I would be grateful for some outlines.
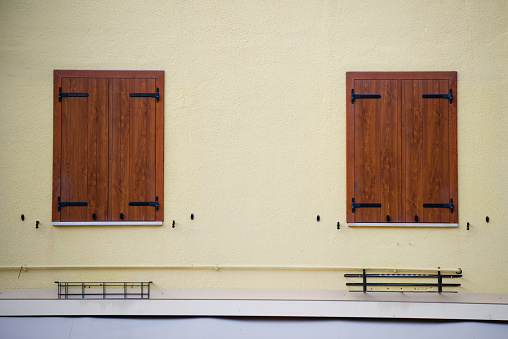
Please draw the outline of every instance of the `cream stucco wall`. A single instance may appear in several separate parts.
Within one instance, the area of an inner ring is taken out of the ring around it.
[[[0,266],[43,265],[290,265],[323,266],[460,267],[465,271],[460,291],[507,293],[508,229],[508,132],[508,1],[258,1],[1,1],[0,5]],[[165,71],[165,221],[162,227],[55,227],[51,225],[52,149],[52,71],[56,69],[153,69]],[[414,228],[347,228],[346,223],[345,73],[349,71],[458,71],[459,227],[446,229]],[[0,289],[54,288],[54,281],[154,280],[153,288],[234,288],[346,290],[342,271],[110,269],[59,270],[0,270]]]

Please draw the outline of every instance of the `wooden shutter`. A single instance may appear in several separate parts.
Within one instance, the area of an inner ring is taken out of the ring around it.
[[[67,71],[54,71],[54,136],[53,159],[53,221],[163,221],[163,166],[164,74],[160,71]],[[158,206],[136,206],[140,203],[157,201]],[[151,94],[149,96],[132,96],[131,93]]]
[[[156,210],[153,206],[129,206],[129,202],[147,202],[156,200],[156,168],[155,164],[156,138],[156,117],[155,113],[156,101],[153,97],[130,97],[130,93],[156,93],[155,79],[113,79],[112,126],[112,220],[121,220],[119,215],[123,214],[124,219],[136,221],[143,220],[155,220]]]
[[[418,222],[431,223],[458,223],[456,112],[456,72],[348,72],[346,85],[347,101],[346,114],[347,120],[347,223]],[[381,96],[376,98],[362,96],[367,94]],[[360,207],[353,209],[353,199]],[[379,207],[367,206],[380,203]]]
[[[400,164],[398,160],[400,156],[400,134],[398,129],[400,110],[400,102],[398,94],[399,82],[395,80],[355,80],[355,94],[379,94],[380,98],[357,99],[354,103],[354,116],[355,130],[354,149],[355,153],[354,166],[354,198],[356,203],[379,203],[381,207],[364,207],[355,209],[355,222],[385,222],[388,218],[392,221],[400,221]]]
[[[421,222],[451,222],[453,214],[448,208],[424,208],[424,204],[449,204],[451,199],[453,200],[450,175],[452,168],[450,156],[450,114],[449,110],[450,104],[448,100],[441,98],[421,98],[425,94],[435,94],[448,93],[450,88],[447,80],[404,80],[402,84],[402,93],[405,147],[403,160],[405,169],[405,219],[409,221],[417,220]]]
[[[64,78],[61,84],[61,91],[65,93],[87,93],[89,97],[61,97],[61,163],[59,176],[61,181],[60,200],[63,204],[80,202],[87,203],[87,206],[66,206],[60,208],[61,221],[83,220],[87,221],[94,220],[107,220],[108,146],[108,85],[106,79],[84,78]]]

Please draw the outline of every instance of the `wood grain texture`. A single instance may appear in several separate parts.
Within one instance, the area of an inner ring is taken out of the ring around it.
[[[91,218],[92,214],[96,214],[96,220],[99,221],[107,220],[108,202],[108,161],[109,151],[108,146],[109,142],[108,95],[108,80],[103,78],[91,78],[89,81],[88,120],[88,178],[87,182],[88,200],[89,205],[87,218]]]
[[[69,97],[67,98],[62,98],[62,149],[61,172],[61,202],[88,202],[88,193],[87,189],[88,185],[88,97]],[[70,206],[61,208],[61,221],[84,220],[88,220],[88,206]],[[62,92],[88,92],[88,79],[68,78],[62,79]]]
[[[112,79],[111,116],[111,152],[110,156],[111,160],[111,202],[111,220],[116,221],[122,220],[120,216],[122,214],[125,220],[130,220],[128,211],[130,179],[130,161],[129,157],[130,151],[130,107],[129,105],[130,83],[129,79]]]
[[[62,105],[58,97],[59,88],[62,86],[62,77],[54,70],[53,79],[53,181],[52,204],[52,221],[60,221],[60,212],[58,211],[57,204],[58,198],[61,193],[61,151],[62,141],[61,137],[62,129]]]
[[[104,220],[120,220],[120,213],[124,214],[123,221],[163,220],[163,155],[164,111],[164,71],[88,71],[54,70],[54,117],[53,202],[52,211],[53,221],[91,221],[95,212],[97,221]],[[159,210],[156,214],[154,207],[132,207],[128,205],[129,201],[154,201],[157,195],[159,199]],[[63,207],[59,213],[57,209],[57,200],[60,195],[63,201],[87,201],[89,206]],[[88,92],[90,97],[64,97],[61,104],[58,99],[58,87],[64,92]],[[155,92],[159,88],[159,102],[154,98],[129,98],[131,92]]]
[[[356,80],[354,84],[355,88],[355,94],[380,94],[382,99],[359,99],[354,102],[355,122],[355,187],[354,192],[355,202],[362,203],[381,203],[381,208],[357,208],[354,217],[355,222],[386,222],[388,216],[392,222],[400,221],[400,161],[399,132],[400,98],[398,94],[399,86],[397,80]]]
[[[419,217],[419,222],[445,222],[458,223],[457,162],[457,106],[456,72],[348,72],[346,76],[347,174],[347,222],[386,222],[386,215],[390,215],[390,222],[414,222],[415,215]],[[359,209],[353,214],[351,210],[351,197],[355,197],[355,202],[380,202],[372,200],[380,198],[383,202],[378,218],[376,208]],[[379,107],[366,100],[357,100],[352,105],[350,95],[353,87],[356,94],[381,94]],[[454,98],[451,104],[445,99],[423,99],[421,94],[447,94],[450,88],[453,92]],[[445,208],[423,208],[423,203],[448,204],[451,197],[454,202],[454,214]],[[393,116],[389,115],[391,111],[401,112]],[[373,144],[377,145],[377,150],[372,149]],[[379,93],[371,92],[377,88]],[[393,86],[390,81],[397,82]]]
[[[422,222],[423,210],[422,200],[423,180],[422,174],[423,158],[423,110],[421,97],[423,89],[421,87],[421,81],[402,80],[402,102],[404,122],[403,141],[404,149],[403,158],[405,178],[404,187],[404,196],[400,198],[404,199],[404,222],[416,222],[415,217],[418,217],[418,221]]]
[[[380,161],[381,123],[381,103],[380,99],[359,99],[354,102],[355,118],[355,184],[354,197],[356,203],[382,203],[380,176],[380,169],[381,165]],[[354,217],[355,222],[381,222],[381,208],[357,208]],[[356,80],[354,85],[355,89],[355,94],[380,94],[380,85],[379,81],[367,80]]]

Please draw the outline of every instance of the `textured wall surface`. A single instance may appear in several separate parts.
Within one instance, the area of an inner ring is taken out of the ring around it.
[[[0,1],[0,266],[43,265],[296,265],[323,266],[460,267],[465,271],[460,291],[507,293],[508,229],[508,132],[508,1],[322,1],[49,1]],[[52,156],[52,71],[58,69],[165,70],[165,221],[162,227],[53,227],[51,223]],[[446,229],[414,228],[348,228],[345,223],[346,201],[345,73],[349,71],[458,71],[459,227]],[[256,270],[73,270],[0,271],[0,289],[54,288],[54,281],[153,280],[155,288],[346,289],[343,272]]]

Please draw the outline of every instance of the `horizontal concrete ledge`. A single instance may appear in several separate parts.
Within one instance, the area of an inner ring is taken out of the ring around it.
[[[354,318],[429,319],[468,320],[508,321],[508,305],[504,304],[427,303],[363,301],[320,301],[286,300],[0,300],[0,316],[129,316],[197,316],[226,317],[299,317]]]

